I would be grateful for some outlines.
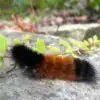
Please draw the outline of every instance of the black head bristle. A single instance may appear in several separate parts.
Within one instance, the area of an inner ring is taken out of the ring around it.
[[[18,64],[23,66],[27,66],[31,68],[32,66],[32,69],[34,65],[40,63],[44,58],[42,54],[38,54],[37,52],[33,51],[24,45],[17,45],[13,46],[13,48],[11,50],[12,56],[15,62]]]
[[[75,66],[75,68],[76,76],[80,77],[80,80],[83,81],[87,81],[88,82],[96,80],[95,79],[95,70],[91,64],[87,61],[85,60],[76,59],[74,60]]]

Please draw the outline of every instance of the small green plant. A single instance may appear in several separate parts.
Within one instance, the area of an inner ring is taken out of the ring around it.
[[[96,35],[94,35],[93,38],[89,38],[88,41],[89,42],[89,46],[100,46],[100,41]]]
[[[23,35],[20,41],[18,38],[13,39],[14,45],[26,43],[32,41],[32,35],[26,34],[28,35]]]
[[[0,52],[4,52],[5,53],[8,47],[6,39],[3,35],[0,35]]]
[[[46,47],[43,40],[42,40],[38,38],[37,41],[36,48],[33,50],[35,50],[39,53],[45,53],[46,51]]]
[[[26,34],[28,35],[24,35],[22,36],[22,40],[25,44],[25,42],[29,42],[32,41],[32,35]]]
[[[58,47],[54,47],[50,45],[50,46],[47,47],[49,51],[54,53],[55,54],[60,54],[61,52],[59,48]]]
[[[2,69],[4,62],[4,58],[2,57],[0,57],[0,69]]]
[[[23,44],[24,43],[20,40],[16,38],[16,39],[13,40],[14,44],[15,45],[19,44]]]
[[[65,51],[62,53],[60,49],[60,48],[52,46],[53,45],[50,45],[46,47],[46,46],[43,40],[39,38],[37,39],[36,44],[36,48],[31,47],[31,48],[39,53],[45,54],[46,50],[48,50],[53,53],[56,54],[60,55],[67,54],[72,55],[72,56],[77,58],[78,56],[77,54],[76,56],[76,51],[72,48],[75,47],[77,48],[77,52],[81,51],[79,50],[84,50],[85,53],[91,55],[91,51],[93,51],[93,50],[95,51],[94,49],[100,48],[100,40],[95,34],[94,36],[88,39],[83,41],[79,41],[71,39],[70,40],[69,42],[65,41],[64,39],[60,39],[59,41],[61,45],[65,48]],[[0,35],[0,68],[2,68],[4,62],[4,58],[6,55],[7,49],[8,51],[8,46],[7,41],[5,37],[6,36]],[[28,42],[32,41],[32,35],[26,35],[22,36],[21,40],[17,39],[18,38],[13,39],[14,45],[20,44],[24,44],[22,43],[26,44]],[[72,46],[70,44],[71,42]]]
[[[70,39],[70,41],[72,45],[77,47],[78,48],[78,53],[81,53],[79,51],[82,50],[83,50],[89,54],[91,53],[89,52],[90,50],[87,46],[88,42],[86,41],[83,42],[72,39]]]
[[[68,42],[62,39],[60,40],[60,44],[64,46],[65,48],[65,53],[69,54],[75,57],[77,57],[77,55],[75,54],[73,49]]]
[[[8,45],[6,39],[3,35],[0,35],[0,68],[2,68],[4,61],[4,57],[6,54],[7,49],[8,51]]]

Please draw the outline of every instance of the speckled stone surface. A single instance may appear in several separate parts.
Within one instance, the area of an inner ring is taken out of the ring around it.
[[[54,80],[41,80],[31,79],[23,75],[22,73],[23,72],[18,69],[14,70],[11,74],[10,76],[6,75],[5,74],[5,78],[0,78],[0,100],[100,100],[100,53],[98,53],[94,55],[93,56],[88,58],[88,59],[94,66],[97,72],[97,82],[95,83],[89,84],[91,83],[81,83],[68,81]],[[35,41],[37,37],[43,38],[46,44],[47,45],[51,43],[55,40],[56,41],[55,44],[59,46],[58,41],[59,37],[48,36],[34,35],[33,34],[33,38],[32,45],[36,44],[33,42]],[[13,43],[12,40],[14,38],[20,37],[20,34],[18,33],[11,34],[5,33],[7,34],[4,34],[7,38],[9,45]],[[11,68],[10,62],[11,64],[12,60],[8,58],[7,58],[6,60],[5,58],[4,70],[8,68]]]

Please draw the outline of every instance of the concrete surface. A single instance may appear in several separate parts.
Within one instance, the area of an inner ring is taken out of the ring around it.
[[[90,23],[92,24],[73,24],[61,25],[58,29],[58,33],[57,30],[57,26],[52,26],[40,27],[39,29],[40,33],[41,31],[44,32],[48,33],[52,35],[66,37],[71,37],[75,39],[80,40],[86,39],[93,36],[95,34],[100,37],[100,24],[94,23]]]

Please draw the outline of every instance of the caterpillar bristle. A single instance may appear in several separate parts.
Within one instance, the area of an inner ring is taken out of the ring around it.
[[[96,77],[95,76],[96,73],[94,67],[87,61],[86,60],[74,59],[75,68],[76,76],[80,76],[80,80],[83,81],[88,81],[89,82],[90,81],[94,81]]]
[[[38,53],[32,50],[26,46],[24,45],[16,45],[12,47],[14,48],[11,49],[11,53],[14,60],[17,64],[22,65],[20,67],[24,68],[25,66],[32,67],[33,70],[35,66],[33,66],[39,63],[44,59],[42,54],[38,54]]]
[[[72,57],[59,58],[58,56],[52,55],[48,55],[40,54],[35,51],[31,50],[31,49],[24,45],[15,45],[11,50],[11,52],[13,59],[15,62],[15,63],[19,64],[20,68],[25,68],[26,65],[27,67],[27,69],[29,73],[32,73],[35,68],[36,72],[36,76],[44,78],[46,77],[47,79],[48,77],[62,79],[60,78],[64,79],[80,81],[94,81],[96,74],[94,67],[87,61],[79,59],[76,59]]]

